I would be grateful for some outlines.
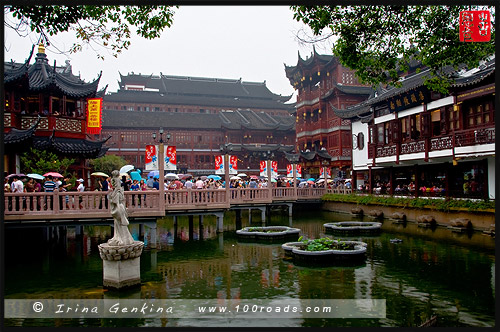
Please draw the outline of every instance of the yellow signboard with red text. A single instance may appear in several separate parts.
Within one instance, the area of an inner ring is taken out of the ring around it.
[[[102,98],[91,98],[87,100],[87,134],[100,134],[102,125],[101,117],[102,113]]]

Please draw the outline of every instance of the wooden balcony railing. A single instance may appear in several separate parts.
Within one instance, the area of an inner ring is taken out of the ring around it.
[[[416,153],[430,151],[435,151],[449,149],[456,147],[470,146],[495,143],[495,127],[488,127],[484,128],[470,129],[453,132],[455,133],[426,139],[421,139],[408,142],[383,145],[382,146],[370,144],[368,151],[368,158],[373,158],[375,153],[375,158],[384,157]]]

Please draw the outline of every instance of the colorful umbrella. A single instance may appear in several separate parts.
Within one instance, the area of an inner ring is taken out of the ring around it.
[[[59,174],[61,173],[53,172],[49,172],[43,175],[43,176],[47,177],[50,176],[54,177],[63,178],[63,175]]]
[[[179,178],[177,174],[173,173],[168,173],[165,175],[165,179],[172,180],[178,180]]]
[[[92,176],[99,176],[108,177],[110,176],[105,173],[101,172],[96,172],[89,174]]]
[[[25,177],[26,175],[22,173],[13,173],[15,174],[11,174],[6,177],[8,178],[17,177],[21,178],[19,177]]]
[[[214,179],[216,181],[221,180],[221,177],[218,175],[213,175],[213,174],[206,177],[209,179]]]
[[[35,173],[31,173],[26,176],[28,177],[39,180],[43,180],[45,177],[41,175]]]
[[[253,180],[259,179],[259,177],[255,175],[251,175],[250,178],[251,179],[255,179]]]
[[[239,177],[247,177],[247,174],[243,173],[240,173],[236,175]]]
[[[131,179],[134,180],[140,181],[142,179],[139,172],[135,171],[131,172],[130,173]]]
[[[120,168],[120,173],[126,173],[134,169],[135,167],[132,165],[126,165]]]
[[[157,170],[153,171],[152,171],[148,173],[148,177],[159,178],[159,171]]]
[[[232,176],[231,178],[230,176],[230,180],[239,180],[242,178],[238,176]]]
[[[314,183],[315,179],[314,178],[310,178],[306,180],[309,181],[313,181]]]

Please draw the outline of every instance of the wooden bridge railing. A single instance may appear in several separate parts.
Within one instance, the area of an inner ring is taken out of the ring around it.
[[[348,194],[352,191],[348,189],[302,188],[275,187],[270,190],[266,188],[230,188],[229,201],[227,201],[226,189],[194,189],[166,190],[164,199],[165,201],[166,211],[230,208],[232,206],[248,204],[269,204],[274,202],[317,199],[328,192]],[[54,218],[61,218],[83,214],[87,216],[91,215],[97,217],[110,215],[110,205],[107,196],[107,192],[98,191],[80,192],[56,192],[18,193],[5,193],[4,198],[5,207],[4,212],[5,217],[12,220],[21,216],[39,215]],[[144,216],[163,215],[164,211],[159,211],[160,201],[160,192],[155,190],[146,191],[131,191],[125,192],[125,203],[130,216]]]

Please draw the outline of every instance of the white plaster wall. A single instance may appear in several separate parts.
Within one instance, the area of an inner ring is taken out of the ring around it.
[[[393,113],[385,115],[376,118],[374,119],[374,123],[376,124],[386,122],[395,119],[395,114]]]
[[[495,199],[495,189],[496,191],[495,182],[495,157],[489,157],[487,161],[488,161],[488,186],[489,198],[491,199]]]
[[[358,135],[361,131],[364,136],[364,146],[362,150],[356,149],[352,150],[352,157],[353,169],[367,169],[366,166],[369,162],[368,157],[368,125],[359,121],[355,121],[357,122],[352,122],[352,135]],[[370,161],[371,163],[371,158]]]
[[[450,96],[437,100],[433,101],[427,104],[427,109],[430,110],[442,107],[443,106],[449,105],[454,103],[454,96]]]
[[[461,147],[455,147],[455,155],[464,155],[485,154],[490,154],[495,153],[495,144],[485,144],[481,145],[477,145]]]

